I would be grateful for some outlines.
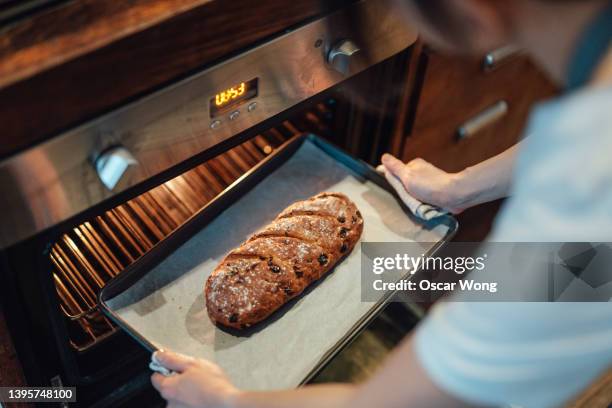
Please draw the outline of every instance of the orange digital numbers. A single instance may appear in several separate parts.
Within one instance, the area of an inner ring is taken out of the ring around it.
[[[248,81],[238,83],[215,94],[209,99],[210,117],[212,118],[234,109],[247,101],[257,97],[259,92],[259,78],[254,78]]]
[[[236,99],[244,94],[246,90],[246,84],[247,83],[243,82],[238,85],[230,88],[219,93],[215,97],[215,102],[216,106],[221,107],[230,102]]]

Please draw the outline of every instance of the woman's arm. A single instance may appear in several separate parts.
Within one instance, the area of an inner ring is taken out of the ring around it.
[[[408,339],[393,351],[381,368],[371,379],[360,385],[336,384],[306,386],[295,390],[279,391],[240,391],[232,385],[219,367],[205,360],[199,360],[169,352],[158,352],[156,357],[163,365],[180,372],[170,377],[165,377],[155,373],[152,378],[153,384],[168,402],[168,408],[189,407],[230,408],[343,408],[370,408],[443,407],[463,407],[462,403],[435,386],[421,367],[413,351],[412,340]]]
[[[454,213],[459,213],[470,207],[507,196],[511,185],[512,171],[519,146],[518,144],[497,155],[474,166],[469,167],[458,173],[447,173],[422,159],[416,159],[406,164],[388,154],[383,155],[382,163],[388,171],[400,179],[407,192],[420,201],[435,205]]]

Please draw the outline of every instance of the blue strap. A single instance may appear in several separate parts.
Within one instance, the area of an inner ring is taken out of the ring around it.
[[[572,90],[584,85],[589,81],[598,65],[610,48],[612,36],[612,1],[610,1],[602,13],[597,16],[584,32],[577,43],[575,50],[568,66],[566,86],[567,90]]]

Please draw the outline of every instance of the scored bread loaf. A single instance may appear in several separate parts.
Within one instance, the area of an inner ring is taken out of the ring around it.
[[[299,295],[314,281],[325,275],[335,264],[352,250],[361,235],[363,228],[363,219],[355,204],[344,195],[337,193],[322,193],[305,200],[294,203],[279,214],[274,221],[252,236],[239,247],[229,252],[208,278],[205,287],[206,306],[209,316],[214,323],[238,329],[243,329],[263,320],[291,299]]]

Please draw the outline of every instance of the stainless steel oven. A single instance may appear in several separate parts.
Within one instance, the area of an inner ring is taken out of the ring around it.
[[[397,16],[391,0],[365,0],[305,24],[161,90],[0,162],[0,246],[2,250],[2,306],[28,383],[39,385],[64,383],[78,386],[80,406],[130,406],[129,401],[157,401],[148,386],[147,353],[98,310],[97,295],[106,283],[168,236],[199,210],[290,138],[305,132],[314,132],[368,161],[388,147],[385,137],[395,125],[395,112],[403,95],[409,60],[416,33]],[[357,18],[364,34],[356,38],[349,23]]]

